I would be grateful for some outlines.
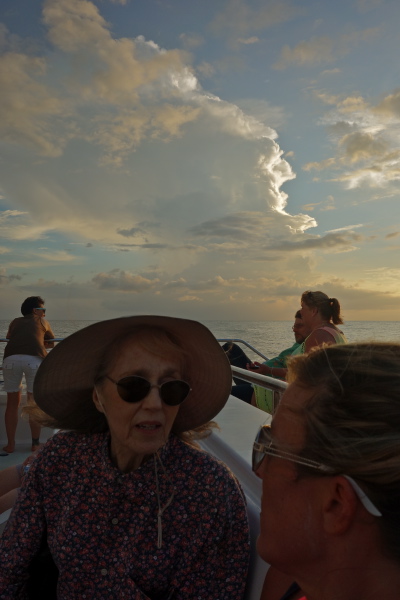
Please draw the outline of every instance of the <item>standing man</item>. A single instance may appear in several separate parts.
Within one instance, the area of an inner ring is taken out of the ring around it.
[[[23,316],[15,319],[10,323],[7,334],[8,342],[5,348],[3,362],[3,368],[4,388],[7,393],[7,405],[5,413],[5,425],[8,441],[1,454],[6,455],[15,451],[15,436],[18,423],[18,411],[21,399],[22,378],[25,374],[27,390],[27,397],[28,403],[33,403],[33,383],[35,375],[40,364],[47,354],[46,348],[54,347],[54,343],[45,341],[55,337],[45,316],[44,300],[39,296],[28,297],[21,305],[21,312]],[[30,419],[30,425],[32,437],[32,451],[37,450],[40,444],[40,426]]]

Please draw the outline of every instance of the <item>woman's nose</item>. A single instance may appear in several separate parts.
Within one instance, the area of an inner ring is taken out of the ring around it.
[[[158,386],[155,385],[151,387],[149,392],[142,402],[144,408],[151,409],[159,409],[162,405],[162,400],[160,395],[160,391]]]

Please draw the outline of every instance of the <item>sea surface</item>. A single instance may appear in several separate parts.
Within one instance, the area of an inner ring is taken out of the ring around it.
[[[280,352],[294,343],[294,336],[291,328],[294,321],[245,321],[211,320],[203,322],[213,333],[218,338],[234,338],[244,340],[256,348],[263,354],[268,357],[276,356]],[[349,342],[356,341],[392,341],[400,343],[400,321],[348,321],[341,328]],[[97,321],[71,320],[50,320],[51,326],[57,338],[63,338]],[[9,321],[0,320],[0,338],[6,337]],[[5,344],[0,344],[0,354]],[[250,358],[254,358],[250,350],[249,353]]]

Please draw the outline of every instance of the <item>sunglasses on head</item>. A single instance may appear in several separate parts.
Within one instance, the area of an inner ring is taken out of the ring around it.
[[[131,376],[125,377],[116,381],[106,374],[106,378],[116,385],[118,393],[121,399],[129,403],[137,403],[144,399],[150,392],[152,388],[157,388],[163,402],[169,406],[176,406],[181,404],[187,397],[191,390],[190,386],[187,382],[180,380],[173,380],[167,381],[161,384],[152,384],[145,378],[138,376]]]
[[[333,468],[313,460],[291,453],[279,449],[274,445],[270,425],[263,425],[259,431],[253,444],[252,463],[252,469],[256,473],[266,455],[287,460],[317,470],[323,474],[330,475],[338,474]],[[374,516],[381,517],[382,513],[377,508],[363,490],[352,477],[342,474],[350,484],[359,499],[367,511]]]

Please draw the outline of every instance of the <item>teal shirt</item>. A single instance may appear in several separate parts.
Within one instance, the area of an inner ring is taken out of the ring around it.
[[[292,347],[288,348],[283,351],[277,356],[273,358],[269,359],[262,364],[264,364],[272,368],[287,368],[287,358],[293,354],[301,345],[295,342]]]

